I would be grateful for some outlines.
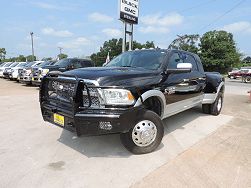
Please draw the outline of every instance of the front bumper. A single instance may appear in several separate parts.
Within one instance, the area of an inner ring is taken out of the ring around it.
[[[3,75],[4,78],[9,78],[9,74],[11,73],[8,72],[4,72]]]
[[[22,79],[21,77],[19,81],[21,82],[19,83],[30,84],[31,84],[32,80],[31,76],[24,76]]]
[[[42,77],[37,77],[39,76],[35,77],[32,77],[32,85],[39,86],[41,85]]]
[[[42,115],[44,120],[58,126],[68,130],[72,132],[76,132],[77,136],[84,135],[98,135],[118,133],[124,133],[129,131],[135,124],[137,120],[137,116],[141,113],[142,107],[133,107],[125,109],[107,109],[91,110],[91,109],[80,111],[74,114],[72,112],[68,111],[58,108],[54,108],[53,106],[41,104]],[[64,117],[64,125],[60,125],[54,122],[54,113],[58,114]]]

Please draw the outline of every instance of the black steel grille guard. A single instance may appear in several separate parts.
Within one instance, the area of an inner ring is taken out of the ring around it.
[[[89,82],[86,83],[84,79],[79,79],[77,76],[73,75],[51,73],[48,73],[43,79],[40,88],[40,103],[44,104],[43,103],[46,99],[46,97],[44,95],[46,91],[46,81],[55,81],[67,83],[72,83],[76,84],[73,94],[73,99],[71,102],[72,106],[75,106],[76,97],[78,90],[78,89],[81,85],[81,90],[86,89],[88,99],[89,103],[87,106],[83,106],[83,105],[78,106],[78,109],[85,110],[89,109],[92,105],[92,102],[89,88],[106,89],[128,89],[128,87],[116,86],[100,86],[94,85],[88,86],[88,84]],[[136,90],[141,100],[141,95],[136,87]],[[83,99],[84,98],[80,99],[83,100]]]

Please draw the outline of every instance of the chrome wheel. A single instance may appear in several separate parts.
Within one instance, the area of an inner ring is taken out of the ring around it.
[[[148,146],[153,143],[156,137],[157,133],[157,129],[155,124],[151,121],[147,120],[143,120],[136,124],[132,132],[132,139],[133,141],[137,146],[144,147]]]
[[[217,109],[219,113],[222,107],[222,98],[221,96],[218,100]]]

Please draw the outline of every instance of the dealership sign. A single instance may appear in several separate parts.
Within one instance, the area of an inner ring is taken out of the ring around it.
[[[138,24],[139,7],[139,0],[120,0],[120,19],[126,22],[134,24]]]

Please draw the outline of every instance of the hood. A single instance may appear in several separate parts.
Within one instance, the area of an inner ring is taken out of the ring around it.
[[[59,70],[60,67],[56,65],[47,65],[39,68],[45,69],[49,69],[49,71],[55,71]]]
[[[78,77],[79,78],[91,80],[97,80],[101,87],[102,86],[122,86],[127,87],[136,86],[149,85],[156,84],[160,82],[162,77],[160,71],[147,70],[142,68],[138,68],[116,67],[88,67],[90,68],[85,68],[77,69],[65,72],[64,74],[67,75],[73,75]]]

